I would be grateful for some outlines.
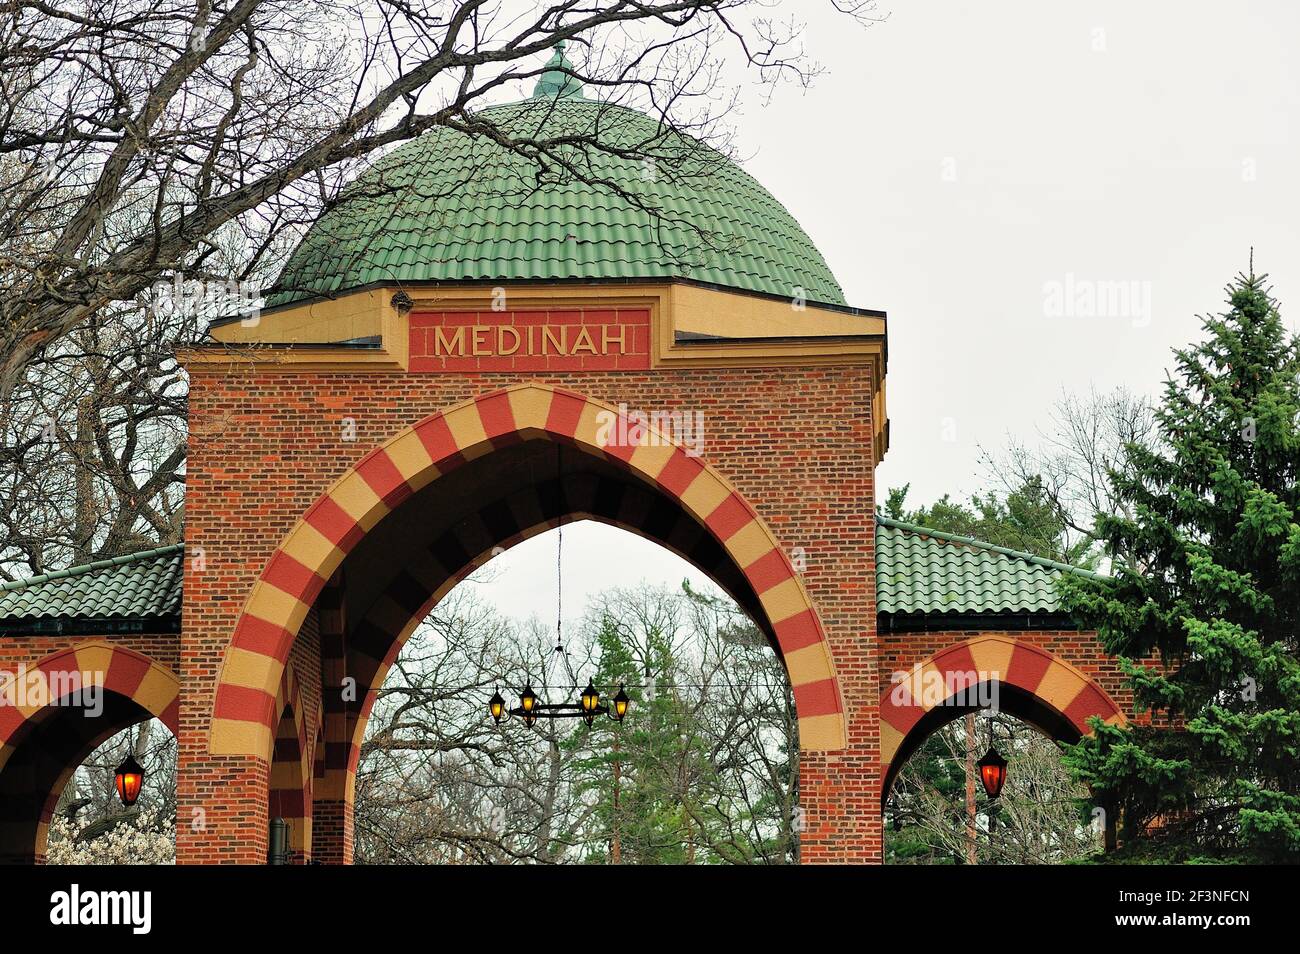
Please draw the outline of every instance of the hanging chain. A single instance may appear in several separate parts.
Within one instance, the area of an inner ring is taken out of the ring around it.
[[[557,444],[556,496],[557,500],[557,538],[556,561],[557,594],[556,653],[561,656],[565,670],[571,683],[577,685],[578,679],[563,643],[562,596],[562,559],[564,512],[564,497],[562,488],[563,474],[561,445]]]

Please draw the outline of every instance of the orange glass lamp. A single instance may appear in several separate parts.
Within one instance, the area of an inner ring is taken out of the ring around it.
[[[991,799],[998,798],[1007,778],[1008,763],[994,747],[990,746],[989,750],[977,763],[981,781],[987,795]]]
[[[144,769],[129,752],[127,757],[115,771],[115,785],[118,796],[125,807],[131,807],[136,803],[142,788],[144,776]]]

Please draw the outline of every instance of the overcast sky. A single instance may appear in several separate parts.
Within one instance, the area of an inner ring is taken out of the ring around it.
[[[878,471],[878,495],[910,481],[912,504],[981,489],[978,446],[998,448],[1009,433],[1031,440],[1059,393],[1118,387],[1153,394],[1170,362],[1170,349],[1199,337],[1197,315],[1220,308],[1223,287],[1255,251],[1256,270],[1268,272],[1292,329],[1300,316],[1300,263],[1300,4],[1283,2],[1205,3],[918,2],[887,4],[888,22],[859,30],[818,2],[792,5],[807,20],[806,43],[826,71],[808,91],[782,87],[767,105],[755,88],[732,119],[744,165],[790,209],[825,255],[853,305],[888,311],[891,450]],[[570,605],[603,587],[647,578],[677,582],[689,568],[657,547],[607,527],[567,531],[565,573]],[[503,556],[489,593],[516,612],[554,613],[554,535],[549,534]],[[1132,295],[1114,315],[1077,297],[1101,283],[1126,283]],[[1053,294],[1069,290],[1078,305],[1072,315]]]

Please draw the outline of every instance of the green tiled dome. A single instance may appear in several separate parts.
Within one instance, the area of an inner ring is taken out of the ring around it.
[[[487,109],[481,115],[516,137],[596,134],[606,147],[634,151],[630,156],[571,145],[565,156],[583,175],[556,168],[538,174],[538,166],[483,136],[439,126],[383,157],[346,189],[340,202],[315,223],[284,269],[268,303],[273,306],[379,283],[685,279],[785,297],[801,294],[809,301],[843,305],[842,290],[819,252],[787,210],[753,178],[714,149],[663,129],[656,120],[633,110],[587,99],[559,73],[542,84],[533,100]]]

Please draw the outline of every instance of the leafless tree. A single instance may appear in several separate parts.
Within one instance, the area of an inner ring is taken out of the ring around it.
[[[184,465],[186,454],[186,387],[173,355],[173,342],[188,335],[193,322],[180,315],[121,309],[111,316],[98,312],[41,353],[30,364],[0,419],[0,578],[9,579],[181,540],[182,534]]]
[[[287,245],[332,201],[360,163],[435,126],[447,126],[490,139],[544,167],[587,178],[599,164],[574,162],[571,134],[521,136],[489,121],[477,108],[519,94],[560,40],[574,50],[574,75],[609,102],[634,102],[674,127],[708,134],[725,99],[717,85],[723,56],[751,64],[762,79],[806,81],[815,70],[802,53],[797,25],[755,0],[599,0],[537,4],[501,0],[201,0],[196,5],[168,0],[76,0],[62,5],[36,0],[7,0],[0,7],[0,401],[6,402],[38,355],[91,317],[137,299],[161,278],[182,271],[196,278],[266,282]],[[875,18],[872,1],[837,0],[836,7],[864,22]],[[223,246],[240,250],[234,266],[217,261]],[[582,146],[602,149],[594,136]]]
[[[938,729],[898,772],[886,814],[886,853],[892,861],[906,863],[970,863],[973,831],[976,864],[1053,864],[1080,858],[1101,850],[1103,829],[1084,812],[1089,791],[1071,779],[1056,744],[1037,730],[1007,714],[971,719],[958,719]],[[989,803],[975,780],[979,798],[972,820],[967,801],[970,743],[981,754],[989,745],[991,720],[998,750],[1011,762],[1005,786],[996,803]],[[967,735],[973,723],[974,738]]]
[[[704,742],[711,771],[702,774],[684,802],[696,823],[690,833],[717,856],[736,863],[798,863],[802,817],[798,805],[799,737],[793,694],[780,658],[751,620],[729,599],[688,591],[694,641],[694,672],[698,678],[691,718]]]
[[[528,733],[513,731],[517,726],[498,727],[486,718],[486,700],[503,678],[522,686],[527,672],[537,672],[554,638],[533,625],[522,629],[461,589],[449,596],[404,646],[379,695],[361,752],[356,801],[357,857],[369,863],[552,863],[562,859],[575,818],[583,813],[564,784],[565,753],[560,749],[560,726],[544,722]]]
[[[1114,492],[1109,473],[1126,471],[1128,445],[1151,446],[1158,438],[1151,403],[1123,388],[1107,393],[1090,392],[1086,397],[1063,393],[1051,409],[1048,423],[1040,428],[1034,443],[1010,435],[1004,448],[996,450],[981,449],[981,463],[988,479],[1007,493],[1016,490],[1035,477],[1040,478],[1050,501],[1067,529],[1067,551],[1082,542],[1096,541],[1095,519],[1102,514],[1133,516]],[[1124,559],[1124,554],[1111,554],[1111,558]]]

